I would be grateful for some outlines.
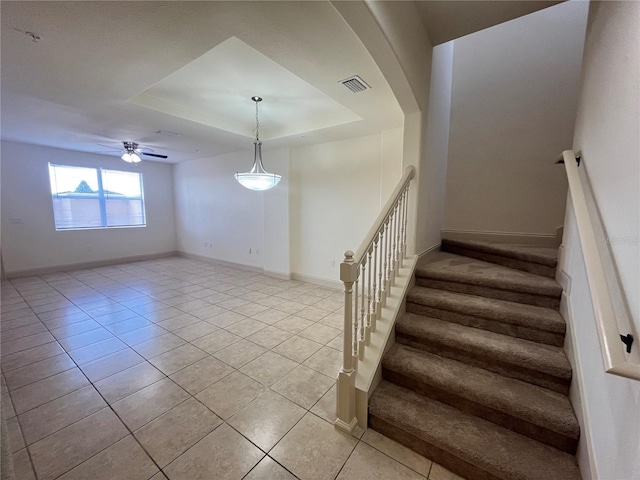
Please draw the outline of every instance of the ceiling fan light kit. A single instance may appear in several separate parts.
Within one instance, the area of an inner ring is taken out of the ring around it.
[[[251,190],[258,191],[268,190],[276,186],[280,181],[282,177],[275,173],[270,173],[265,170],[263,166],[261,149],[262,143],[259,138],[259,130],[258,103],[262,101],[261,97],[255,96],[250,98],[255,102],[256,108],[256,138],[254,142],[254,162],[251,170],[243,173],[237,173],[234,175],[237,181],[244,187]]]
[[[121,157],[122,160],[129,163],[136,164],[140,162],[141,158],[137,155],[136,151],[138,147],[138,144],[131,142],[123,142],[124,147],[125,151]]]
[[[144,155],[159,158],[165,159],[169,158],[165,155],[155,154],[143,150],[154,150],[147,148],[140,148],[139,144],[134,142],[126,141],[122,142],[124,150],[121,156],[121,159],[128,163],[135,164],[139,163],[142,160],[140,155]],[[110,146],[104,145],[110,148],[115,148]]]
[[[139,156],[137,155],[138,154],[125,152],[121,157],[121,159],[129,163],[139,163],[141,160]]]

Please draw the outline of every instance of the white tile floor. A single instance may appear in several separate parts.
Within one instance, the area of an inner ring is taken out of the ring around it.
[[[306,283],[276,279],[251,271],[176,257],[2,282],[1,307],[2,408],[7,422],[17,479],[243,479],[454,479],[458,477],[372,430],[349,436],[335,429],[335,378],[341,359],[342,292]]]

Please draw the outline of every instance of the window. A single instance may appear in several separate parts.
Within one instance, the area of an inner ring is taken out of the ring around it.
[[[50,181],[56,230],[137,226],[146,226],[144,204],[142,174],[138,173],[102,169],[49,164]]]

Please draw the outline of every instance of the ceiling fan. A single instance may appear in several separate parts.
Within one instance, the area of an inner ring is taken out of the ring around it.
[[[113,149],[118,150],[122,153],[121,158],[125,161],[134,164],[141,162],[141,155],[158,158],[167,159],[168,155],[155,154],[153,149],[146,147],[140,147],[138,143],[127,141],[122,141],[123,147],[121,148],[103,144],[98,144],[101,146]]]

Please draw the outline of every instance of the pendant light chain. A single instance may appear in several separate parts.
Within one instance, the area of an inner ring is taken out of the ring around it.
[[[258,106],[258,101],[255,102],[256,110],[256,141],[260,142],[259,141],[259,125]]]

